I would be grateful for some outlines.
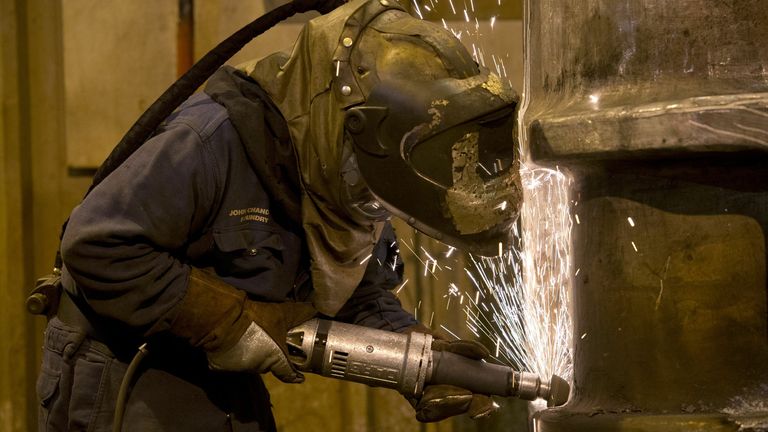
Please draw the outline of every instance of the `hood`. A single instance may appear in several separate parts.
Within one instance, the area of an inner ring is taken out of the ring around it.
[[[477,187],[469,191],[448,190],[449,198],[422,218],[416,218],[399,208],[400,203],[421,206],[410,197],[392,199],[392,194],[408,195],[416,182],[404,184],[387,194],[364,181],[374,180],[377,186],[385,184],[376,180],[394,176],[385,168],[406,155],[395,156],[387,163],[371,162],[382,174],[376,178],[368,177],[361,183],[355,155],[365,149],[345,127],[345,115],[366,105],[368,98],[384,91],[395,99],[388,102],[394,113],[403,104],[399,97],[412,98],[412,92],[398,92],[409,85],[417,87],[437,82],[454,90],[447,93],[460,95],[462,89],[483,97],[478,106],[504,110],[505,124],[510,124],[517,95],[505,87],[492,92],[489,86],[495,82],[485,69],[478,67],[464,47],[451,33],[439,26],[410,16],[396,2],[389,0],[366,0],[347,3],[329,14],[314,19],[305,26],[290,54],[278,53],[243,67],[244,71],[262,86],[286,120],[296,154],[303,189],[301,216],[310,255],[314,295],[313,302],[320,312],[333,316],[349,298],[363,277],[366,261],[381,233],[386,213],[374,215],[381,205],[433,237],[441,233],[424,221],[442,219],[447,222],[437,228],[474,235],[476,230],[487,231],[488,226],[506,227],[514,215],[511,209],[478,226],[476,215],[452,203],[457,200],[475,205],[468,197],[486,198],[475,189],[488,187],[479,179],[471,183]],[[517,186],[519,182],[509,165],[503,171],[509,174],[506,186]],[[440,150],[450,160],[459,150],[441,145]],[[472,148],[481,151],[483,157],[496,156],[493,152],[475,144]],[[415,151],[416,159],[406,160],[411,168],[419,168],[419,152]],[[456,107],[446,112],[464,113],[463,104],[457,102]],[[350,204],[350,195],[355,195],[356,208],[373,211],[355,211]],[[473,171],[479,163],[471,162],[465,171]],[[371,191],[373,196],[358,195],[356,191]],[[386,90],[388,84],[395,84],[393,93]],[[433,107],[428,112],[443,111],[442,107]],[[428,158],[422,158],[427,166],[434,165]],[[474,115],[477,107],[472,106],[468,115]],[[463,126],[463,118],[457,119],[456,126]],[[419,178],[434,182],[422,173]],[[465,228],[463,220],[472,221]],[[423,149],[435,147],[429,143]]]
[[[305,26],[290,54],[278,53],[242,67],[246,73],[260,84],[281,112],[287,123],[297,156],[303,190],[301,214],[311,260],[311,272],[314,291],[313,304],[322,314],[334,316],[351,295],[363,277],[366,260],[380,236],[385,222],[360,221],[350,215],[341,201],[342,180],[340,173],[342,160],[345,108],[363,101],[362,94],[342,94],[341,88],[334,88],[334,84],[343,73],[349,73],[340,62],[334,62],[334,56],[339,49],[346,49],[342,32],[355,36],[365,24],[386,10],[401,8],[384,0],[375,2],[356,1],[346,4],[332,12],[312,20]]]

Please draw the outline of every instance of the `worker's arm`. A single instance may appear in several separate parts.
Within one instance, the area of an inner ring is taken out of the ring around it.
[[[488,351],[478,342],[461,340],[451,341],[443,339],[428,327],[420,323],[409,313],[405,311],[391,290],[402,283],[403,263],[399,256],[396,237],[391,225],[387,224],[368,264],[363,280],[353,296],[341,311],[354,318],[351,322],[359,325],[401,332],[410,332],[415,331],[433,334],[436,338],[432,345],[432,350],[452,352],[473,359],[489,359]],[[423,422],[433,422],[457,415],[466,414],[474,418],[485,416],[495,410],[496,406],[489,396],[474,393],[465,389],[449,385],[428,385],[421,397],[408,399],[416,411],[416,418]]]
[[[189,239],[205,222],[213,205],[216,186],[211,170],[212,160],[207,143],[218,130],[208,131],[204,134],[181,121],[175,121],[147,142],[97,187],[88,196],[72,213],[62,243],[62,253],[67,273],[77,286],[66,286],[69,291],[75,290],[97,315],[121,322],[143,334],[151,333],[167,328],[173,317],[173,312],[186,291],[190,268],[182,259]]]
[[[284,381],[300,382],[303,378],[287,360],[286,331],[313,316],[315,312],[310,304],[257,302],[248,298],[246,292],[227,283],[214,274],[193,268],[185,262],[187,246],[198,236],[217,208],[221,180],[215,174],[226,171],[227,164],[218,160],[210,145],[222,146],[239,142],[236,132],[226,118],[224,110],[212,102],[197,104],[196,116],[179,119],[145,144],[96,188],[73,213],[63,241],[62,251],[67,273],[76,283],[76,293],[99,316],[119,321],[147,336],[165,330],[206,351],[211,367],[229,371],[271,372]]]
[[[429,328],[420,323],[409,313],[404,310],[392,289],[402,284],[403,264],[397,252],[397,241],[391,225],[387,224],[369,260],[363,280],[353,295],[336,317],[340,320],[364,326],[399,332],[418,332],[434,334]],[[488,414],[496,408],[490,397],[473,393],[465,389],[449,385],[428,385],[420,398],[407,398],[416,411],[416,418],[423,422],[435,422],[449,417],[466,413],[472,417],[480,417]],[[432,350],[452,352],[473,359],[484,359],[488,357],[488,351],[478,343],[470,341],[450,341],[437,339],[433,342]]]

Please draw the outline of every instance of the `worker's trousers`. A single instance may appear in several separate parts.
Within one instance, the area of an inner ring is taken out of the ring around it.
[[[155,349],[150,345],[148,355],[131,381],[122,431],[275,431],[268,393],[261,379],[256,375],[233,374],[210,371],[205,364],[204,357],[190,356],[186,350],[164,347]],[[106,345],[90,338],[81,331],[53,318],[46,328],[42,367],[37,382],[37,392],[39,403],[39,431],[111,431],[118,392],[130,359],[118,359]]]

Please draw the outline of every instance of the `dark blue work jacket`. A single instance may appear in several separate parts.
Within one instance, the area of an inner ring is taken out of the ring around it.
[[[64,278],[67,291],[84,298],[97,315],[121,322],[148,335],[167,329],[175,307],[185,292],[190,266],[212,267],[223,280],[249,293],[253,299],[264,301],[305,300],[311,291],[306,253],[301,227],[275,217],[269,198],[252,168],[245,150],[224,108],[204,94],[191,97],[166,123],[161,130],[91,192],[72,214],[61,247],[68,277]],[[392,227],[388,225],[367,264],[365,275],[357,291],[338,315],[339,319],[364,325],[396,331],[415,323],[412,316],[403,310],[390,290],[400,282],[402,271]]]
[[[125,422],[127,430],[274,430],[268,395],[258,376],[209,371],[204,353],[175,339],[166,332],[185,293],[191,266],[213,268],[222,279],[260,301],[306,300],[312,291],[301,226],[281,218],[253,169],[227,110],[203,93],[192,97],[166,121],[158,132],[90,193],[72,213],[61,247],[65,266],[62,279],[66,291],[72,295],[106,340],[85,336],[56,318],[49,322],[37,390],[41,404],[40,430],[110,430],[117,391],[129,359],[116,354],[120,345],[146,339],[155,342],[128,400]],[[367,265],[361,284],[335,318],[362,325],[398,331],[416,323],[390,290],[401,282],[402,270],[393,230],[388,224]]]

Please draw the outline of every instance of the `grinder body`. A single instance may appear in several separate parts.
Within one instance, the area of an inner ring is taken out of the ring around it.
[[[565,381],[555,375],[548,381],[543,381],[535,374],[517,371],[509,367],[472,359],[448,352],[431,350],[432,335],[418,332],[403,334],[321,319],[312,319],[289,331],[287,343],[292,362],[299,370],[333,378],[393,389],[408,397],[420,397],[425,386],[431,384],[446,384],[458,386],[479,394],[517,397],[528,400],[545,398],[550,406],[562,405],[567,400],[569,388]]]

